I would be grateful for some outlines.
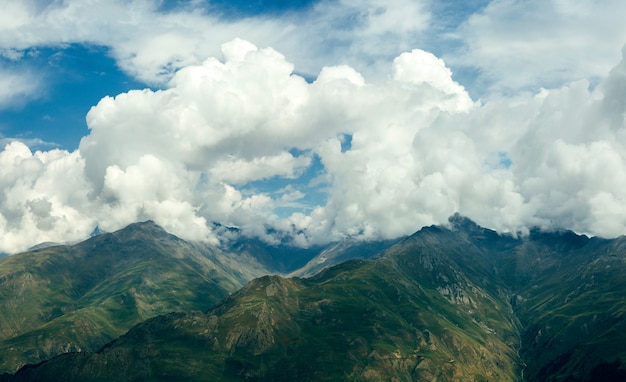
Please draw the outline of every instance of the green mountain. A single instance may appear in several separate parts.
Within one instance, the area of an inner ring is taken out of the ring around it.
[[[267,273],[265,268],[252,259],[225,253],[211,246],[186,242],[168,233],[152,222],[134,224],[118,232],[99,235],[77,245],[49,247],[0,259],[0,367],[0,372],[14,372],[25,364],[40,362],[61,353],[97,350],[138,323],[152,317],[174,311],[205,309],[219,301],[251,279]]]
[[[522,335],[524,345],[522,355],[527,361],[526,378],[533,381],[587,380],[602,381],[626,381],[626,238],[622,237],[615,240],[589,239],[564,232],[559,236],[537,233],[532,238],[534,242],[548,242],[547,248],[539,252],[531,245],[521,248],[510,256],[511,263],[517,264],[519,278],[513,279],[518,285],[512,302],[524,328]]]
[[[526,381],[626,381],[626,237],[608,240],[577,235],[571,231],[553,232],[531,231],[529,236],[521,239],[498,235],[494,232],[480,227],[467,219],[456,216],[451,219],[454,232],[474,246],[490,253],[490,261],[479,267],[490,271],[489,280],[498,280],[510,298],[515,317],[519,320],[522,343],[520,355],[524,363],[523,376]]]
[[[188,380],[193,381],[318,381],[341,380],[370,381],[626,381],[626,238],[607,240],[577,235],[571,232],[544,232],[536,230],[521,238],[498,234],[457,215],[451,218],[448,227],[430,226],[394,244],[371,243],[369,248],[343,243],[320,249],[318,253],[298,252],[295,260],[287,260],[288,251],[283,248],[278,262],[272,263],[270,246],[248,245],[242,253],[216,253],[216,259],[245,257],[259,270],[275,263],[286,272],[310,274],[320,265],[358,256],[371,260],[349,260],[308,278],[260,277],[214,305],[207,304],[194,310],[157,316],[137,325],[96,352],[74,350],[39,364],[22,368],[16,375],[3,377],[7,381],[134,381]],[[223,273],[226,280],[246,278],[231,271]]]
[[[516,380],[518,368],[516,324],[510,321],[510,311],[500,309],[507,299],[489,293],[458,272],[454,262],[440,256],[424,258],[422,263],[408,252],[414,246],[406,244],[379,261],[353,260],[329,269],[310,279],[287,279],[276,276],[267,276],[253,281],[208,312],[177,313],[148,320],[95,354],[77,353],[56,358],[37,367],[22,369],[16,380],[45,380],[51,376],[66,381],[107,380],[266,380],[289,381],[359,380]],[[447,283],[452,294],[440,287],[444,277]],[[439,271],[433,272],[433,261],[442,266]]]

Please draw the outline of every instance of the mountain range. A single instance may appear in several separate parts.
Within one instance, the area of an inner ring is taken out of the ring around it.
[[[137,223],[117,232],[101,234],[77,245],[48,247],[0,259],[0,372],[7,372],[0,380],[129,381],[201,380],[212,381],[319,381],[342,380],[371,381],[626,381],[626,239],[591,238],[568,231],[546,232],[536,229],[521,237],[499,234],[456,214],[446,226],[428,226],[408,237],[390,241],[370,242],[349,241],[305,249],[267,245],[257,240],[244,238],[219,247],[180,240],[151,222]]]

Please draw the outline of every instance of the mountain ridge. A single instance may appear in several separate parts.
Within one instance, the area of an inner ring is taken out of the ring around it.
[[[548,232],[533,229],[525,236],[501,235],[461,216],[452,216],[448,226],[429,226],[386,247],[374,256],[370,254],[324,269],[309,278],[286,278],[273,274],[254,279],[207,310],[167,314],[143,321],[95,353],[81,352],[55,357],[36,366],[26,366],[8,380],[49,380],[53,374],[68,380],[95,380],[99,378],[167,380],[175,376],[193,380],[324,380],[328,379],[475,381],[489,380],[534,381],[621,381],[626,377],[626,306],[623,295],[626,285],[626,238],[610,239],[591,238],[568,231]]]
[[[0,315],[0,371],[14,371],[25,363],[34,363],[68,351],[96,350],[104,344],[122,334],[135,324],[155,315],[177,310],[205,309],[240,287],[250,279],[266,272],[266,269],[237,269],[227,263],[234,263],[233,259],[221,255],[219,249],[202,244],[192,244],[166,232],[152,221],[134,224],[113,233],[104,233],[73,245],[57,245],[0,259],[0,301],[4,307]]]

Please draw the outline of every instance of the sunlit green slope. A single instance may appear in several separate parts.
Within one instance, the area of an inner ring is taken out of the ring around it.
[[[168,234],[152,222],[133,224],[118,232],[99,235],[77,245],[49,247],[0,259],[0,372],[13,372],[25,364],[39,362],[58,354],[73,351],[94,351],[145,319],[169,312],[196,309],[206,309],[243,285],[246,281],[263,273],[236,268],[235,260],[219,254],[217,250],[208,246],[192,244]]]

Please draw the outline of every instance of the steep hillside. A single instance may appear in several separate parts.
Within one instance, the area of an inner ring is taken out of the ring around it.
[[[489,278],[499,280],[511,297],[510,301],[516,317],[520,320],[522,343],[520,354],[524,362],[524,376],[526,381],[626,381],[626,237],[610,240],[591,238],[568,231],[554,232],[531,231],[529,236],[519,239],[497,235],[492,231],[479,227],[469,220],[457,216],[451,219],[452,227],[455,233],[475,246],[491,253],[492,264],[483,264],[479,267],[486,270],[493,269]]]
[[[626,241],[623,237],[615,240],[590,239],[575,237],[569,232],[558,238],[538,234],[535,240],[545,240],[564,243],[565,247],[540,252],[526,246],[520,247],[515,255],[516,260],[522,258],[519,274],[528,280],[522,288],[515,288],[515,311],[524,325],[523,338],[524,345],[522,355],[527,362],[526,375],[529,381],[593,380],[600,381],[626,381]]]
[[[39,362],[58,354],[73,351],[94,351],[145,319],[173,311],[196,309],[206,309],[240,287],[249,280],[267,272],[264,268],[244,267],[237,264],[237,259],[207,245],[189,243],[167,233],[154,223],[146,222],[132,225],[115,233],[99,235],[77,245],[49,247],[0,259],[0,366],[0,372],[13,372],[25,364]],[[252,260],[240,263],[256,264]]]

